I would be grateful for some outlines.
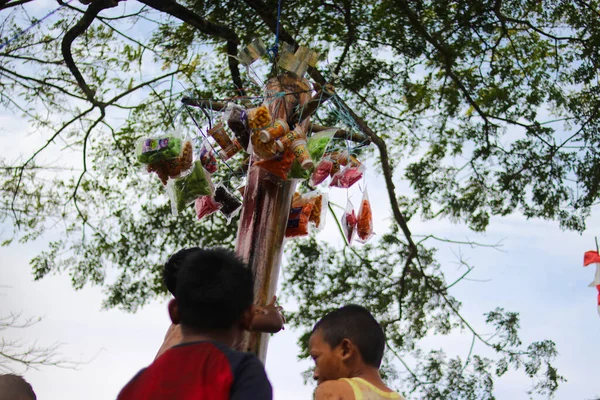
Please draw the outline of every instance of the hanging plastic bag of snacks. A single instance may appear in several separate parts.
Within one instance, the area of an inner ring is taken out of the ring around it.
[[[349,164],[348,165],[335,174],[334,175],[330,184],[330,187],[349,188],[361,179],[365,170],[365,166],[361,165],[357,167],[354,167]]]
[[[230,102],[229,101],[223,113],[223,120],[226,121],[228,126],[234,134],[244,150],[248,149],[250,139],[251,131],[248,125],[248,118],[246,110],[242,107]]]
[[[319,162],[323,157],[329,146],[337,130],[333,129],[329,129],[327,130],[321,131],[314,134],[309,138],[308,143],[308,150],[312,158],[315,162]]]
[[[264,104],[258,107],[247,110],[248,120],[248,126],[253,130],[260,130],[267,127],[271,125],[271,116],[267,107]]]
[[[325,153],[324,157],[332,161],[333,165],[330,174],[331,178],[340,171],[341,167],[351,165],[349,166],[357,168],[361,165],[360,161],[354,156],[349,154],[347,150],[341,151],[333,151]]]
[[[221,184],[218,184],[215,190],[214,200],[222,205],[220,211],[224,216],[227,219],[228,223],[240,212],[242,205],[241,201]]]
[[[211,144],[206,140],[204,140],[201,146],[198,154],[198,158],[201,162],[206,171],[212,174],[216,172],[218,167],[217,160],[214,154],[213,148]]]
[[[144,164],[152,164],[160,161],[178,158],[181,154],[184,142],[184,141],[178,134],[172,133],[167,135],[151,138],[141,138],[136,143],[136,154],[138,161]]]
[[[291,166],[294,159],[294,154],[290,150],[286,150],[283,154],[270,159],[255,161],[255,165],[266,170],[272,174],[282,179],[287,179],[288,174],[290,171]]]
[[[326,180],[329,176],[334,164],[332,160],[327,158],[323,158],[317,165],[310,178],[310,182],[309,182],[311,186],[316,186]]]
[[[287,223],[285,237],[296,237],[308,235],[309,229],[309,222],[313,207],[313,203],[299,196],[295,195],[290,211]]]
[[[171,202],[173,214],[176,215],[182,211],[188,206],[194,202],[196,198],[203,196],[208,196],[212,194],[211,185],[209,175],[204,169],[200,161],[195,161],[192,168],[186,175],[168,181],[167,189]]]
[[[355,213],[352,203],[348,200],[345,212],[342,218],[341,222],[343,231],[348,245],[350,245],[353,239],[356,228],[357,223],[357,219]]]
[[[157,161],[147,165],[147,172],[151,173],[155,172],[163,184],[166,185],[169,178],[176,178],[180,176],[191,168],[193,159],[193,146],[190,140],[186,140],[183,145],[182,151],[179,157],[171,159]]]
[[[223,206],[219,203],[215,201],[213,197],[209,195],[205,196],[199,197],[195,200],[195,208],[198,221],[199,220],[215,212],[220,210]]]
[[[328,205],[328,198],[326,194],[316,192],[312,192],[309,196],[309,200],[313,203],[313,208],[310,215],[309,220],[314,226],[319,231],[323,229],[325,225],[325,218]]]
[[[241,150],[242,148],[236,138],[232,140],[225,130],[225,129],[222,123],[219,123],[216,125],[207,132],[210,137],[211,135],[221,148],[219,155],[222,160],[226,161]]]
[[[368,195],[366,188],[365,188],[360,208],[359,209],[357,220],[357,227],[356,227],[358,239],[357,240],[362,243],[366,243],[374,234],[373,229],[373,220],[372,211]]]

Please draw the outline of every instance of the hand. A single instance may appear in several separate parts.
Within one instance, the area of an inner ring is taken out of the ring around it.
[[[270,303],[264,306],[254,306],[254,315],[250,329],[253,331],[258,331],[262,332],[275,333],[283,329],[284,330],[285,318],[281,312],[284,309],[280,306],[275,305],[277,299],[274,295]]]

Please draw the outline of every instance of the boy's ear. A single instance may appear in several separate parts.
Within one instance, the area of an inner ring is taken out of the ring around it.
[[[346,361],[353,357],[356,351],[356,348],[354,344],[350,339],[346,338],[344,338],[341,342],[339,346],[340,353],[339,353],[342,360],[342,361]]]
[[[242,317],[240,324],[242,329],[249,331],[251,330],[253,316],[254,314],[254,306],[252,306],[243,312]]]
[[[168,309],[169,315],[171,320],[174,325],[178,325],[180,322],[180,315],[176,299],[171,299],[168,304]]]

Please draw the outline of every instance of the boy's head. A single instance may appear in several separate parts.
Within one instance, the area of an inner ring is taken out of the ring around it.
[[[192,333],[223,332],[242,327],[243,324],[249,325],[252,314],[253,292],[253,279],[252,272],[230,251],[223,249],[197,249],[182,258],[176,278],[175,298],[168,307],[172,321],[176,324],[180,323],[183,330]]]
[[[174,296],[175,296],[177,281],[177,276],[180,269],[185,259],[189,256],[193,254],[197,253],[203,249],[196,247],[192,248],[185,248],[180,250],[176,253],[171,256],[164,266],[163,273],[163,280],[168,291]]]
[[[10,374],[0,375],[0,400],[36,400],[37,398],[30,384],[24,380],[21,376]]]
[[[354,369],[368,367],[379,369],[383,356],[385,345],[385,336],[382,328],[368,310],[358,305],[347,305],[324,316],[315,326],[309,341],[309,352],[315,363],[314,377],[319,383],[329,380],[334,380],[342,378],[348,378]]]

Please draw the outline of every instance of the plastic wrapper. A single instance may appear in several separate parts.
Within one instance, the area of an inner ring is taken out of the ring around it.
[[[357,218],[355,214],[354,208],[350,200],[348,200],[345,212],[342,218],[341,222],[343,231],[348,244],[349,246],[353,239],[355,233],[357,222]]]
[[[275,142],[277,151],[283,152],[286,149],[290,149],[293,143],[298,140],[302,140],[307,141],[306,134],[300,126],[296,126],[293,131],[288,131],[286,134],[278,138]]]
[[[259,130],[270,126],[272,122],[270,113],[268,109],[265,105],[261,105],[261,106],[247,110],[248,118],[248,126],[253,130]]]
[[[313,193],[309,199],[313,204],[313,208],[311,214],[309,218],[309,222],[313,223],[316,229],[321,230],[325,227],[325,219],[328,203],[328,198],[326,194],[318,193]]]
[[[251,131],[248,125],[248,118],[246,110],[242,107],[230,102],[227,105],[223,114],[223,120],[226,121],[228,126],[234,134],[244,150],[247,150],[249,144]]]
[[[351,167],[360,167],[361,163],[355,156],[349,155],[347,149],[342,151],[326,152],[323,157],[329,159],[333,161],[333,166],[331,170],[330,175],[332,177],[339,172],[342,166],[347,166],[349,162]]]
[[[225,130],[223,124],[219,123],[212,128],[208,131],[208,135],[213,137],[216,142],[218,143],[221,148],[219,155],[221,159],[226,160],[230,158],[234,155],[241,150],[241,146],[236,139],[232,140]]]
[[[312,159],[316,162],[318,162],[324,157],[326,150],[327,150],[336,131],[337,130],[326,130],[313,134],[308,140],[308,150]]]
[[[226,218],[229,222],[241,209],[242,203],[237,197],[230,192],[222,185],[217,185],[215,191],[214,200],[222,205],[220,211]]]
[[[279,177],[284,180],[287,179],[292,163],[294,160],[294,154],[289,150],[280,155],[270,159],[256,161],[255,165],[266,170],[272,174]]]
[[[362,164],[358,167],[354,167],[347,165],[333,176],[329,187],[349,188],[362,178],[365,168]]]
[[[311,186],[317,186],[330,176],[331,171],[334,163],[329,159],[322,159],[317,165],[310,178],[310,182]]]
[[[147,165],[147,171],[150,173],[156,173],[160,179],[163,185],[167,185],[168,179],[171,178],[175,178],[180,176],[191,168],[193,159],[193,146],[190,140],[183,141],[183,146],[180,155],[176,158],[165,160],[161,160]]]
[[[195,199],[201,196],[208,196],[212,194],[210,179],[208,175],[205,171],[200,161],[195,161],[193,167],[189,173],[179,178],[168,181],[167,190],[171,199],[172,211],[176,215],[185,209],[189,205],[193,203]]]
[[[251,137],[252,147],[252,152],[260,158],[263,159],[271,159],[277,157],[278,153],[275,145],[275,141],[271,141],[267,143],[260,141],[258,133],[253,133]]]
[[[286,230],[285,237],[295,237],[308,235],[309,229],[309,222],[313,207],[313,203],[305,201],[302,197],[298,196],[294,200],[290,209]]]
[[[223,206],[219,203],[215,201],[215,200],[212,196],[206,195],[207,196],[198,197],[195,201],[195,208],[198,221],[199,220],[215,212],[220,210]]]
[[[281,119],[277,119],[271,127],[266,128],[259,133],[259,140],[263,142],[263,143],[267,143],[273,140],[280,138],[285,135],[290,131],[289,126],[285,120]]]
[[[214,154],[212,146],[205,140],[202,144],[199,151],[198,158],[201,162],[206,171],[212,174],[216,172],[218,167],[217,160]]]
[[[180,156],[184,142],[182,138],[175,134],[171,134],[160,137],[152,138],[143,138],[137,141],[136,146],[136,155],[139,162],[146,164],[151,164],[166,160],[177,158]]]
[[[362,200],[361,205],[359,209],[357,220],[357,224],[356,229],[359,242],[364,243],[368,241],[374,234],[373,229],[373,220],[372,211],[369,200],[367,191],[365,189]]]

